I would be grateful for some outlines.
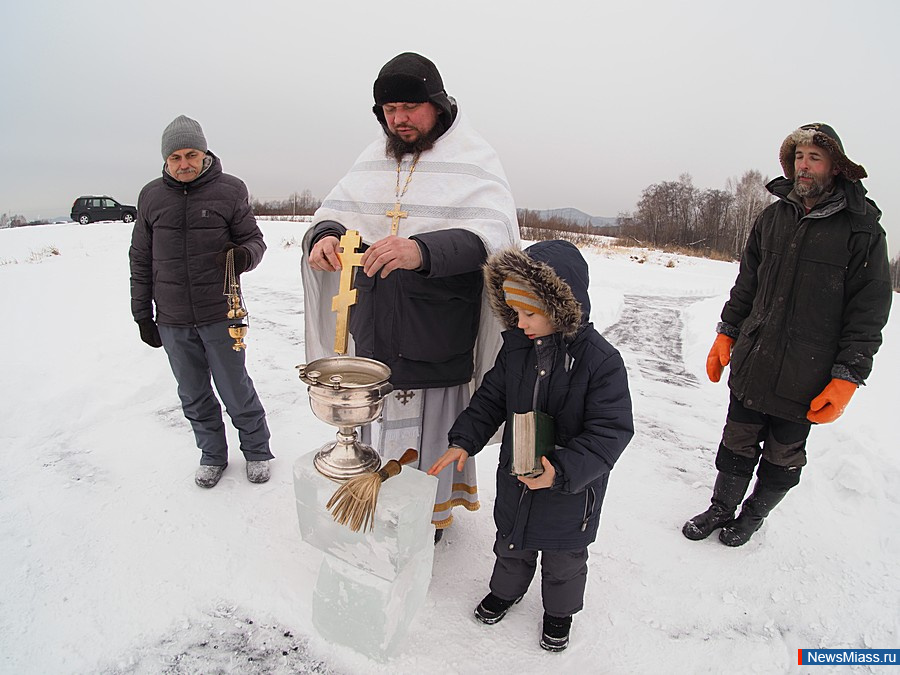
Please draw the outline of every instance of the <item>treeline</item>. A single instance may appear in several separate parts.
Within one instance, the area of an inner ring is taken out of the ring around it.
[[[653,184],[644,189],[634,213],[619,214],[619,222],[622,236],[633,239],[641,245],[657,248],[684,248],[696,250],[709,257],[733,259],[739,258],[755,218],[774,198],[764,187],[768,180],[755,170],[745,172],[739,180],[729,179],[724,189],[701,189],[694,187],[690,174],[682,174],[677,180]]]
[[[528,240],[565,239],[577,244],[587,244],[597,235],[614,236],[642,246],[658,248],[681,248],[710,258],[739,259],[755,217],[774,199],[764,186],[769,181],[756,170],[746,172],[739,180],[728,179],[724,190],[713,189],[701,190],[693,186],[691,175],[682,174],[677,181],[667,181],[646,187],[634,213],[620,213],[615,226],[601,228],[575,220],[545,215],[536,210],[516,209],[521,237]],[[287,199],[262,202],[251,197],[254,214],[264,216],[312,215],[322,203],[308,190],[291,194]],[[893,290],[900,290],[900,253],[890,263]]]
[[[2,213],[0,216],[0,229],[19,227],[28,224],[24,216],[15,214]]]
[[[287,199],[262,202],[252,197],[250,201],[254,214],[264,216],[312,215],[321,204],[321,200],[314,198],[310,190],[305,190],[301,193],[294,192]]]
[[[582,243],[590,243],[592,237],[597,235],[618,236],[619,226],[613,226],[600,228],[577,220],[545,215],[538,211],[526,209],[517,209],[517,215],[520,232],[520,236],[524,239],[532,240],[565,239],[577,244]]]

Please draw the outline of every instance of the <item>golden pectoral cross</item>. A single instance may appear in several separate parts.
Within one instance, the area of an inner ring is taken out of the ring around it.
[[[341,270],[338,294],[333,297],[331,310],[337,312],[334,351],[338,354],[343,355],[347,353],[349,328],[348,323],[350,307],[357,302],[357,289],[351,289],[354,267],[361,266],[362,253],[356,251],[361,242],[359,231],[349,230],[340,239],[341,251],[337,254],[341,261]]]
[[[409,217],[408,211],[400,211],[400,201],[397,201],[393,209],[386,212],[387,216],[392,218],[391,229],[391,235],[394,236],[398,233],[400,219]]]

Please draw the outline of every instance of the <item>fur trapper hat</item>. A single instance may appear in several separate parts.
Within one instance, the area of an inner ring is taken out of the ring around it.
[[[780,149],[780,162],[786,178],[794,180],[794,156],[797,145],[816,145],[828,151],[835,166],[847,180],[854,182],[867,177],[866,170],[860,165],[853,162],[845,155],[842,143],[839,137],[832,127],[823,123],[812,123],[803,126],[791,133],[783,142]]]
[[[492,310],[506,329],[515,329],[518,322],[517,312],[507,303],[504,282],[508,279],[523,283],[532,291],[546,309],[545,314],[557,330],[567,337],[574,335],[583,323],[587,321],[590,309],[588,265],[577,248],[569,242],[557,240],[536,243],[524,251],[517,248],[507,248],[490,256],[484,266],[485,291],[488,295]]]
[[[373,86],[374,105],[373,111],[381,124],[386,126],[382,104],[404,102],[410,103],[431,102],[438,108],[440,118],[446,130],[452,123],[452,103],[445,90],[441,76],[435,64],[424,56],[409,51],[398,55],[386,63],[382,68]]]

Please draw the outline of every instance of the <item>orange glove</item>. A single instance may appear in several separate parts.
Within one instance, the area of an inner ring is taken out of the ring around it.
[[[731,350],[736,340],[724,334],[719,333],[716,338],[707,357],[706,368],[709,379],[713,382],[717,382],[720,380],[724,367],[729,364],[730,358]]]
[[[811,401],[810,408],[806,416],[811,422],[820,424],[833,422],[841,416],[857,388],[856,384],[846,380],[833,378],[820,394]]]

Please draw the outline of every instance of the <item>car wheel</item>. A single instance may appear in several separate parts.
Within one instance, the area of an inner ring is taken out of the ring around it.
[[[79,217],[78,221],[80,224],[85,225],[90,223],[90,218],[87,214],[83,214]]]
[[[130,213],[125,213],[123,216],[123,221],[126,223],[130,223],[134,221],[134,215]]]

